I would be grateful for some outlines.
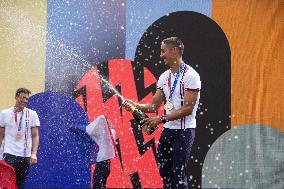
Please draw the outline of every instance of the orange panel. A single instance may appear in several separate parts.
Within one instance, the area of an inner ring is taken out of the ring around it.
[[[284,0],[251,0],[247,1],[243,0],[235,1],[213,0],[212,5],[212,17],[220,26],[224,31],[229,41],[231,49],[232,85],[231,91],[232,119],[231,121],[232,127],[243,124],[260,124],[270,126],[284,132],[283,114],[284,106],[283,100],[284,86],[284,33]]]

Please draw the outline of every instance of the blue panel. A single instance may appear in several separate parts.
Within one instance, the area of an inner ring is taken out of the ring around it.
[[[89,122],[86,114],[82,108],[72,99],[60,93],[46,92],[37,94],[31,97],[29,101],[28,107],[35,110],[39,116],[41,125],[40,130],[40,143],[38,151],[38,163],[31,166],[27,187],[32,188],[87,188],[90,186],[92,151],[94,145],[90,138],[84,133],[77,132],[69,127],[76,124],[87,125]]]
[[[125,0],[106,1],[56,0],[48,0],[47,9],[47,39],[46,78],[45,91],[63,92],[70,95],[81,78],[90,68],[94,64],[116,58],[125,58],[125,52]]]
[[[157,20],[161,17],[170,13],[178,11],[194,11],[205,15],[211,18],[212,10],[212,0],[177,0],[173,1],[173,0],[169,1],[161,0],[141,0],[135,1],[131,0],[127,0],[126,3],[126,59],[134,60],[135,51],[139,41],[141,37],[146,30],[153,22]]]

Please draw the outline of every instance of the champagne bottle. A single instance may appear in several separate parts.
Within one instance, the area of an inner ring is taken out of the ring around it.
[[[140,123],[143,119],[148,118],[148,116],[143,112],[136,108],[135,107],[135,106],[131,104],[126,101],[124,101],[123,104],[125,107],[127,103],[130,107],[132,114],[139,126],[141,126]],[[157,128],[157,126],[149,126],[145,128],[141,128],[145,130],[148,135],[151,135]]]

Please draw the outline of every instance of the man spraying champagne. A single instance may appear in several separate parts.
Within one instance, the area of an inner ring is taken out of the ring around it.
[[[142,112],[156,112],[164,100],[164,96],[166,100],[164,107],[166,114],[164,115],[152,117],[145,117],[140,123],[143,128],[155,128],[162,123],[164,124],[158,146],[158,167],[161,178],[162,176],[164,188],[188,188],[186,173],[186,169],[191,149],[195,136],[196,120],[195,118],[200,96],[201,83],[199,74],[191,67],[183,62],[182,57],[184,46],[182,41],[176,37],[169,37],[171,38],[164,39],[161,44],[161,52],[160,56],[164,61],[165,65],[169,67],[159,78],[157,84],[157,91],[149,103],[145,104],[140,104],[126,99],[124,106],[127,110],[133,112],[133,108],[141,111]]]

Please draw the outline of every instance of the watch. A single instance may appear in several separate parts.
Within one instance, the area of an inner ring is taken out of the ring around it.
[[[160,121],[161,119],[162,123],[166,124],[164,123],[168,122],[167,116],[166,115],[162,115],[160,118]]]

